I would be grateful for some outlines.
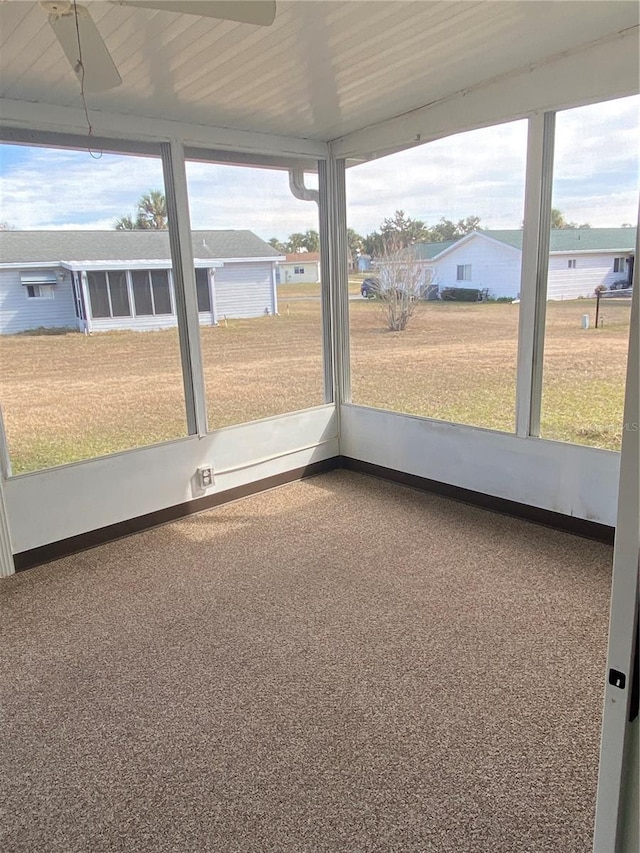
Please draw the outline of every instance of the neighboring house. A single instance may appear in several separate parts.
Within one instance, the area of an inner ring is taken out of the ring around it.
[[[154,330],[176,326],[177,320],[168,231],[114,231],[0,231],[0,334],[10,334],[37,328],[75,328],[88,331],[129,330]],[[250,231],[193,231],[192,236],[200,324],[215,324],[224,318],[254,317],[277,313],[275,268],[282,255]]]
[[[583,297],[592,297],[597,286],[609,287],[623,278],[631,284],[632,278],[636,236],[636,228],[590,228],[586,229],[556,229],[551,231],[547,298],[551,300],[573,299]],[[416,244],[413,248],[421,259],[433,270],[434,280],[441,290],[446,287],[465,287],[487,290],[492,297],[518,297],[520,289],[522,230],[488,230],[472,232],[456,241]]]
[[[278,264],[279,283],[283,284],[292,283],[319,283],[321,279],[320,274],[320,254],[315,252],[304,252],[300,253],[290,253],[286,255],[286,259],[282,260]]]
[[[357,259],[357,266],[358,272],[366,272],[372,270],[372,260],[370,255],[364,254],[360,254]]]

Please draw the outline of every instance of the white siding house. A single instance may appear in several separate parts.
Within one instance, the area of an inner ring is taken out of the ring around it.
[[[589,228],[585,229],[556,229],[551,232],[547,293],[548,300],[559,300],[593,297],[597,287],[610,288],[615,282],[631,281],[636,233],[636,228]],[[434,280],[440,291],[449,287],[471,288],[488,291],[489,296],[495,298],[503,297],[518,298],[520,290],[522,230],[489,230],[472,232],[455,242],[419,244],[415,247],[419,258],[433,270]]]
[[[133,231],[86,232],[0,231],[0,334],[12,334],[39,328],[64,328],[94,331],[132,330],[141,331],[169,328],[177,324],[175,293],[167,232]],[[193,231],[194,262],[200,323],[212,325],[221,317],[252,317],[276,313],[275,264],[283,256],[250,231]]]
[[[610,288],[612,284],[623,279],[628,279],[627,266],[628,253],[595,252],[565,253],[559,254],[551,254],[549,261],[548,288],[548,299],[555,300],[593,297],[596,287]],[[622,264],[615,264],[616,258],[621,258]],[[625,267],[623,272],[615,271],[620,266]]]
[[[287,254],[286,259],[278,264],[278,279],[280,284],[293,283],[320,283],[320,253],[305,252],[307,253],[293,253]]]
[[[38,269],[31,267],[0,269],[0,329],[3,334],[14,334],[28,329],[45,328],[77,328],[79,318],[76,312],[71,272],[59,266]]]
[[[450,287],[463,287],[487,290],[492,297],[515,297],[520,291],[521,250],[475,232],[462,239],[440,254],[434,261],[435,282],[440,290]]]
[[[274,283],[273,263],[263,262],[262,263],[235,265],[226,265],[215,272],[215,309],[217,320],[227,317],[254,317],[277,313],[277,304]]]

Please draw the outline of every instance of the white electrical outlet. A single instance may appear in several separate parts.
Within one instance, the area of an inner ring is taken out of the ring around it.
[[[198,485],[203,489],[208,489],[214,485],[214,475],[212,466],[204,465],[197,468]]]

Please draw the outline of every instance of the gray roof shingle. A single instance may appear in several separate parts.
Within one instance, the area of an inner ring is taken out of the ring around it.
[[[170,258],[168,231],[9,231],[0,231],[0,263],[8,264],[97,261],[120,261],[161,260]],[[237,258],[280,257],[280,253],[249,230],[228,230],[220,231],[200,230],[192,232],[194,258],[205,260]]]

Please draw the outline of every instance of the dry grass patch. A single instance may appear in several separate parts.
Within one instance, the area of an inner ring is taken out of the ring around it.
[[[185,436],[186,424],[177,330],[159,332],[14,336],[0,338],[0,393],[15,474]],[[514,420],[518,306],[507,304],[426,303],[405,333],[387,333],[377,302],[358,298],[350,302],[354,401],[361,404],[512,432]],[[210,427],[216,428],[314,406],[323,402],[320,313],[320,299],[292,300],[280,316],[228,321],[227,326],[201,328]],[[582,313],[594,314],[593,300],[549,304],[543,411],[543,436],[617,450],[620,442],[629,314],[617,309],[603,329],[584,331],[579,327]]]

